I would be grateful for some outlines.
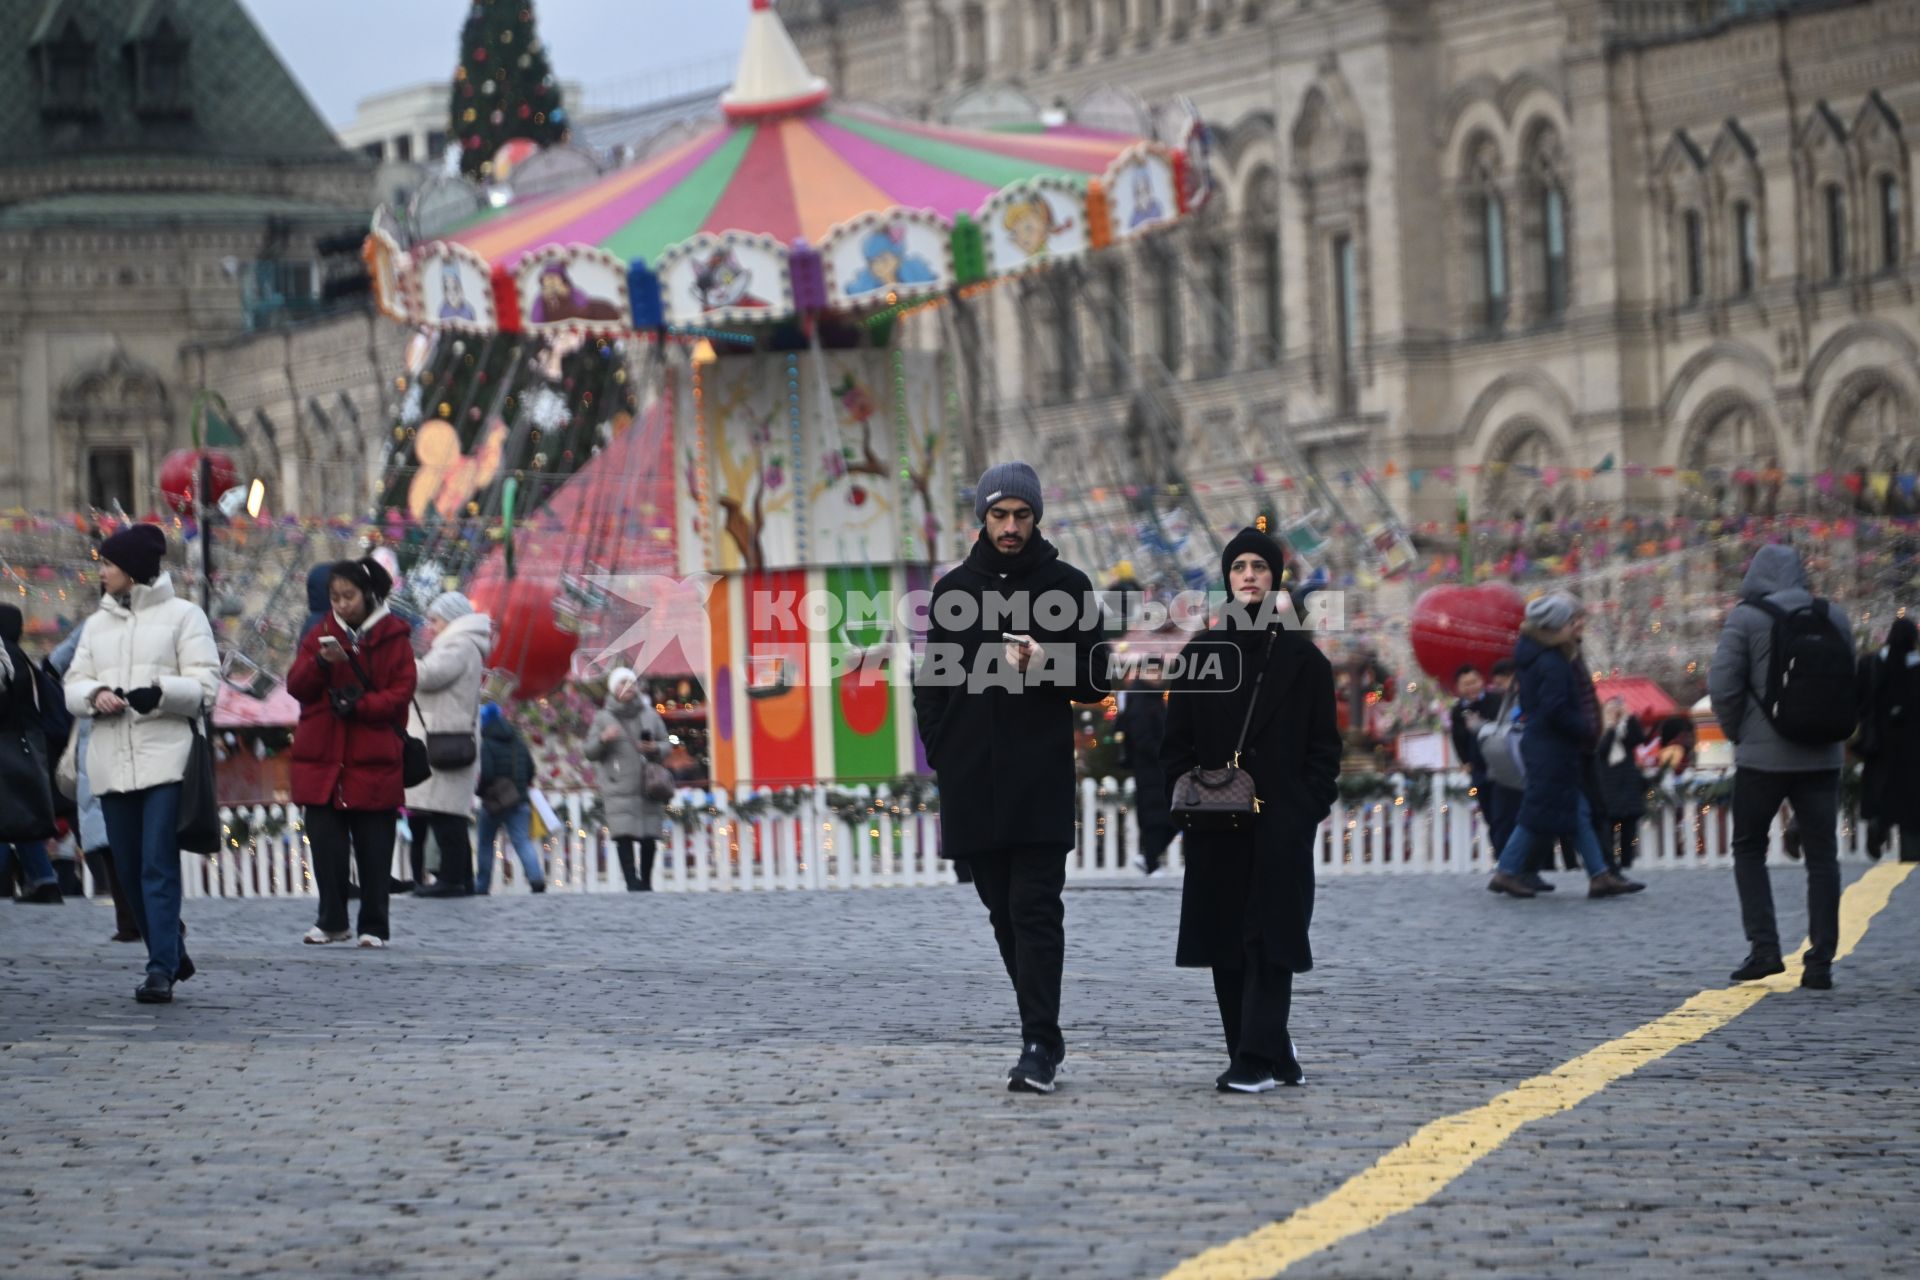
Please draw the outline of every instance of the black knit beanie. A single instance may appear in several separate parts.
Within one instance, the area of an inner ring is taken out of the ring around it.
[[[1275,589],[1279,587],[1285,572],[1286,560],[1284,549],[1276,539],[1254,527],[1246,527],[1234,536],[1222,553],[1221,568],[1223,583],[1231,594],[1231,566],[1241,555],[1250,553],[1259,555],[1273,571]]]
[[[158,526],[144,523],[133,525],[103,540],[99,548],[100,558],[116,566],[137,583],[150,584],[157,578],[166,550],[166,536]]]

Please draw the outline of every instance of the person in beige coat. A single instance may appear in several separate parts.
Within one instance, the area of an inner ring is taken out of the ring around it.
[[[651,891],[651,874],[658,844],[665,831],[666,805],[647,798],[644,791],[644,764],[658,762],[667,745],[668,731],[662,715],[646,701],[637,673],[623,666],[610,674],[608,699],[591,723],[583,745],[583,754],[596,765],[606,825],[616,842],[616,850],[629,891]],[[637,874],[634,857],[636,843],[640,856]]]
[[[493,636],[490,616],[476,612],[468,598],[458,592],[446,592],[435,598],[426,610],[432,639],[428,653],[418,661],[414,708],[410,713],[409,732],[425,740],[428,734],[468,733],[474,735],[475,751],[472,762],[458,769],[437,769],[429,780],[406,791],[406,805],[413,834],[412,857],[416,883],[423,881],[425,844],[430,832],[439,854],[436,884],[419,890],[416,896],[427,898],[466,896],[473,894],[473,859],[469,828],[480,767],[478,745],[481,686]]]
[[[100,544],[102,607],[86,626],[63,681],[69,711],[92,720],[84,766],[94,794],[99,797],[119,880],[127,889],[135,921],[147,947],[147,975],[135,998],[144,1003],[169,1003],[174,983],[191,977],[195,968],[183,949],[178,812],[196,722],[213,705],[219,682],[219,655],[206,613],[174,592],[170,577],[160,569],[167,542],[159,527],[141,523],[113,535]]]

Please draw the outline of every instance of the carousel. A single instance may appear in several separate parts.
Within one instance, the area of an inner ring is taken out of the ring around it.
[[[841,106],[806,66],[768,0],[757,0],[722,122],[656,157],[571,190],[483,210],[440,235],[409,241],[379,217],[365,247],[381,309],[437,347],[512,339],[537,343],[549,360],[595,352],[619,365],[633,399],[558,486],[529,498],[530,478],[500,461],[523,454],[537,397],[523,396],[516,417],[477,411],[419,420],[395,432],[390,490],[416,496],[430,534],[401,559],[422,596],[458,581],[499,621],[489,692],[530,699],[625,664],[646,676],[694,675],[708,691],[713,777],[724,785],[879,779],[925,770],[906,697],[912,649],[896,604],[965,553],[973,529],[967,487],[980,452],[977,405],[962,368],[985,359],[966,311],[976,293],[1030,273],[1062,269],[1109,246],[1175,224],[1206,186],[1186,148],[1071,125],[977,132],[902,121]],[[477,540],[463,513],[487,525]]]

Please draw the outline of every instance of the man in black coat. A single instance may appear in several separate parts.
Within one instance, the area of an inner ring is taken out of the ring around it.
[[[1009,1090],[1050,1093],[1065,1050],[1058,1020],[1064,949],[1063,891],[1067,856],[1077,842],[1073,702],[1098,702],[1105,696],[1090,667],[1103,620],[1088,576],[1065,562],[1037,530],[1045,507],[1037,474],[1023,461],[989,467],[976,489],[975,507],[983,528],[967,560],[935,583],[924,660],[915,676],[914,704],[918,731],[940,787],[943,856],[967,859],[1019,1003],[1023,1051],[1009,1078]]]
[[[1167,849],[1177,834],[1172,822],[1161,755],[1167,720],[1165,691],[1153,682],[1143,682],[1118,694],[1120,704],[1115,726],[1121,737],[1122,765],[1130,770],[1135,782],[1133,809],[1139,829],[1140,852],[1145,874],[1152,875],[1159,869]]]
[[[1450,735],[1455,755],[1469,770],[1478,808],[1490,831],[1494,825],[1492,784],[1477,736],[1479,725],[1497,720],[1502,697],[1487,690],[1483,674],[1471,663],[1459,667],[1454,680],[1455,703],[1450,712]]]

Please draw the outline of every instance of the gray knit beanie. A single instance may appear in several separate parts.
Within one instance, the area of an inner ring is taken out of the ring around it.
[[[1031,505],[1036,523],[1043,517],[1044,507],[1040,483],[1035,469],[1021,460],[992,465],[982,475],[976,488],[975,501],[976,517],[984,523],[988,509],[996,502],[1005,499],[1020,499]]]
[[[427,617],[449,623],[473,614],[475,610],[469,598],[460,592],[450,591],[437,596],[427,608]]]
[[[1565,593],[1555,592],[1532,600],[1525,608],[1525,622],[1547,631],[1558,631],[1567,627],[1575,617],[1585,612],[1584,606],[1574,597]]]

